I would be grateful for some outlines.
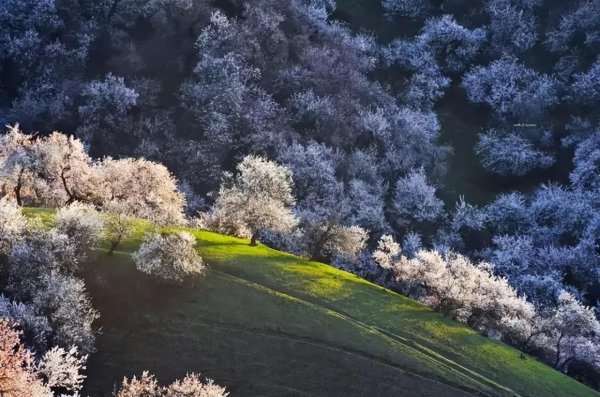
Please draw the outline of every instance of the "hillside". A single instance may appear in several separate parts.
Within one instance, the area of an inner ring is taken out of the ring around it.
[[[98,349],[88,364],[89,377],[83,395],[108,396],[121,378],[150,370],[163,379],[181,377],[187,371],[197,371],[220,381],[235,396],[326,396],[397,395],[408,396],[596,396],[600,394],[532,358],[523,358],[518,351],[501,343],[488,340],[460,324],[444,318],[421,304],[322,263],[312,262],[262,246],[249,247],[247,241],[196,229],[186,229],[197,237],[200,252],[210,268],[206,278],[190,289],[162,285],[137,272],[129,256],[151,225],[140,220],[133,236],[123,243],[115,254],[110,257],[102,247],[84,267],[84,277],[96,308],[100,311]],[[51,210],[27,209],[27,214],[52,222]]]

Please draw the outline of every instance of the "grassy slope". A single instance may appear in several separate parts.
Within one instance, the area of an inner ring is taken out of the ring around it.
[[[487,340],[462,325],[444,318],[418,303],[326,265],[301,259],[263,246],[249,247],[246,241],[199,230],[189,230],[198,238],[200,252],[211,269],[205,279],[192,289],[163,286],[137,273],[128,255],[138,244],[150,225],[140,222],[134,236],[126,241],[112,257],[99,251],[84,273],[91,294],[102,315],[99,324],[103,328],[98,343],[99,351],[92,357],[88,367],[91,375],[84,391],[92,396],[107,395],[121,378],[150,369],[166,380],[181,376],[187,370],[202,371],[228,387],[234,395],[255,396],[351,395],[454,396],[485,395],[559,397],[600,395],[585,386],[531,358],[523,359],[517,351],[501,343]],[[42,210],[27,210],[50,222],[52,216]]]

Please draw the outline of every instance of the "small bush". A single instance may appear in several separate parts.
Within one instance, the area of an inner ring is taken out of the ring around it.
[[[171,283],[180,284],[189,279],[204,274],[205,268],[202,259],[194,247],[196,241],[193,236],[185,232],[165,235],[156,234],[152,235],[145,240],[133,257],[138,270]]]
[[[102,232],[103,224],[98,212],[91,205],[75,202],[68,206],[60,208],[57,213],[55,218],[56,222],[55,229],[60,233],[65,235],[73,242],[79,258],[85,257],[88,253],[95,245]]]

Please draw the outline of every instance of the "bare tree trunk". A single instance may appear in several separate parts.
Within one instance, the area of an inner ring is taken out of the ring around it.
[[[68,205],[72,204],[76,199],[75,195],[71,192],[69,188],[68,189],[67,179],[65,175],[66,171],[70,170],[69,166],[61,171],[61,179],[63,186],[64,189],[68,197],[68,198],[65,204]]]
[[[258,244],[258,240],[260,233],[259,231],[254,231],[251,237],[250,245],[253,246],[257,246]]]
[[[119,237],[119,239],[111,241],[111,245],[109,251],[108,250],[108,255],[112,255],[114,252],[114,251],[119,244],[121,239]]]
[[[561,343],[564,336],[565,335],[561,334],[558,340],[556,347],[556,354],[555,358],[554,367],[555,369],[559,369],[560,360],[561,356]]]
[[[14,188],[14,192],[17,204],[19,205],[17,206],[22,206],[22,199],[21,195],[22,183],[22,179],[21,175],[20,175],[17,181],[17,183],[15,187]]]

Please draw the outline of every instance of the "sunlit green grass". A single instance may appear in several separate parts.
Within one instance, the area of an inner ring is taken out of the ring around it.
[[[197,237],[199,251],[211,270],[207,279],[198,288],[204,291],[210,288],[212,292],[188,307],[186,325],[200,312],[212,321],[223,319],[248,327],[271,332],[279,332],[313,340],[370,356],[425,377],[468,390],[478,390],[485,395],[559,397],[596,396],[600,394],[530,357],[525,358],[516,350],[500,342],[488,340],[465,326],[445,318],[419,303],[327,265],[310,261],[271,249],[263,245],[255,247],[249,246],[248,241],[201,230],[185,228],[154,229],[149,222],[138,221],[134,233],[117,248],[118,253],[112,257],[101,253],[95,260],[110,269],[131,266],[128,254],[134,251],[148,232],[186,230]],[[41,217],[48,226],[52,221],[52,210],[26,209],[28,216]],[[142,277],[133,271],[121,276],[128,278]],[[101,247],[108,247],[107,242],[101,242]]]

